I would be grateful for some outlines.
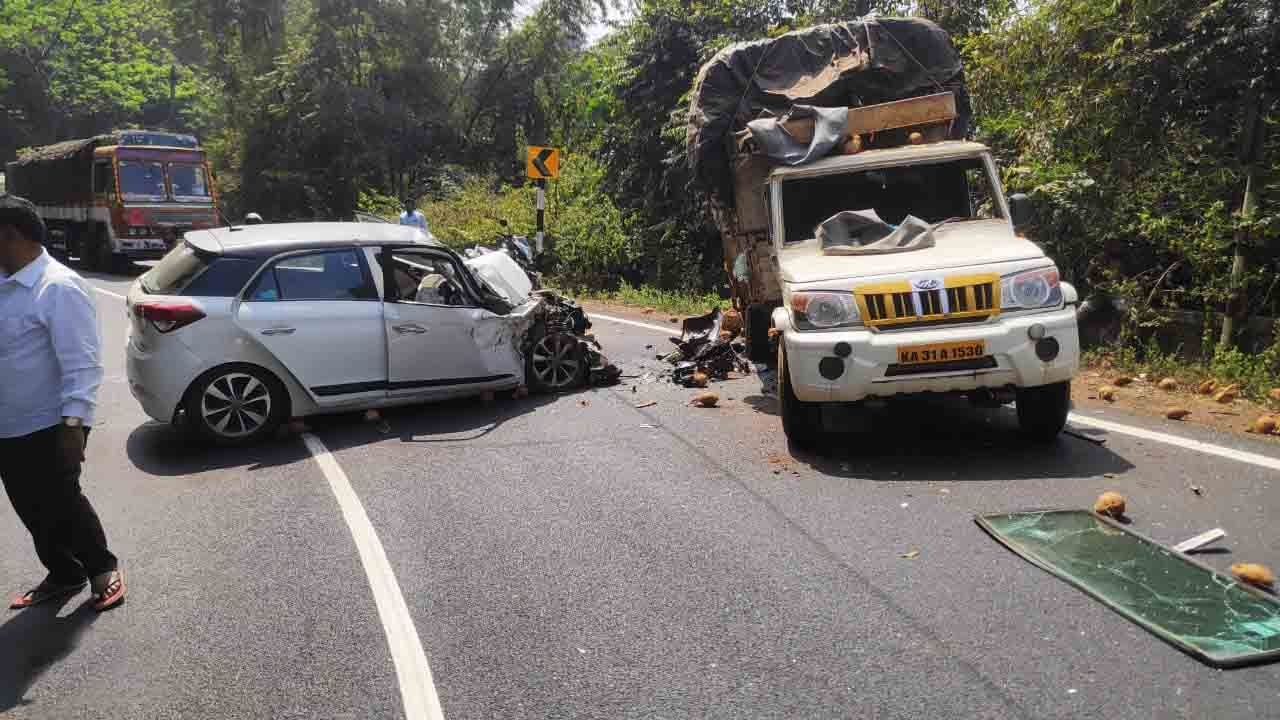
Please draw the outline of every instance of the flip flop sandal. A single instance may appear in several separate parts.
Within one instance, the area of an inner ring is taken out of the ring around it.
[[[123,603],[125,599],[125,582],[123,570],[117,570],[111,572],[107,583],[103,590],[93,595],[93,609],[99,612],[111,609]]]
[[[86,581],[66,585],[53,583],[46,581],[42,582],[35,588],[14,597],[10,605],[10,609],[23,609],[35,606],[53,600],[76,594],[86,586]]]

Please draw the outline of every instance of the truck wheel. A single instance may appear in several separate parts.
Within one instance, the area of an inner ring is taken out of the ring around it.
[[[785,434],[790,442],[796,446],[805,449],[811,449],[819,445],[824,435],[821,425],[820,408],[817,403],[800,401],[795,395],[789,375],[789,370],[786,364],[785,349],[780,341],[777,356],[777,388],[779,400],[779,409]]]
[[[1070,381],[1037,387],[1018,389],[1016,395],[1016,408],[1022,435],[1032,442],[1045,443],[1053,441],[1064,428],[1071,406]]]
[[[775,356],[771,351],[769,334],[772,324],[772,315],[773,307],[766,305],[752,305],[747,308],[746,325],[749,355],[749,359],[754,362],[767,364],[773,360]]]
[[[113,271],[115,259],[108,236],[104,232],[100,231],[95,234],[85,250],[86,257],[86,263],[89,269],[96,272],[109,273]]]

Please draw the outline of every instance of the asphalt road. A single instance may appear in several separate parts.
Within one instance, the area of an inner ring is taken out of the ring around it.
[[[934,404],[902,408],[820,456],[789,453],[770,399],[755,376],[718,385],[723,408],[688,408],[690,392],[649,377],[667,340],[654,330],[596,320],[597,337],[629,377],[622,386],[557,396],[458,402],[388,412],[386,429],[349,414],[309,422],[347,477],[379,539],[427,658],[445,718],[819,718],[1065,718],[1103,714],[1123,718],[1253,718],[1272,715],[1280,697],[1280,664],[1220,672],[1199,663],[993,542],[972,521],[976,513],[1043,507],[1086,507],[1106,488],[1127,494],[1135,529],[1170,543],[1219,525],[1230,533],[1224,552],[1200,557],[1219,569],[1241,559],[1280,565],[1280,472],[1165,444],[1082,429],[1105,445],[1066,436],[1048,449],[1021,446],[1008,413]],[[127,392],[123,353],[127,324],[122,301],[105,293],[98,297],[108,371],[84,482],[128,571],[131,594],[125,607],[98,617],[77,598],[60,607],[0,615],[0,718],[405,718],[396,664],[351,530],[323,470],[298,437],[244,450],[207,450],[145,417]],[[16,592],[42,577],[28,539],[8,505],[0,502],[0,577]],[[1277,446],[1108,413],[1106,418],[1276,457]],[[96,286],[123,295],[130,278],[100,276]]]

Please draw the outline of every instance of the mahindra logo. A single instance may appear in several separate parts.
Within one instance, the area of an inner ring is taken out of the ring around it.
[[[916,290],[927,291],[938,290],[941,286],[941,280],[936,279],[913,280],[913,286]]]

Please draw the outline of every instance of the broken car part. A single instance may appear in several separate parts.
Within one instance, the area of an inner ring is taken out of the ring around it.
[[[1210,665],[1224,668],[1280,660],[1280,601],[1139,534],[1108,518],[1083,510],[1048,510],[985,515],[974,518],[980,527],[1018,555],[1076,587],[1167,642]]]

